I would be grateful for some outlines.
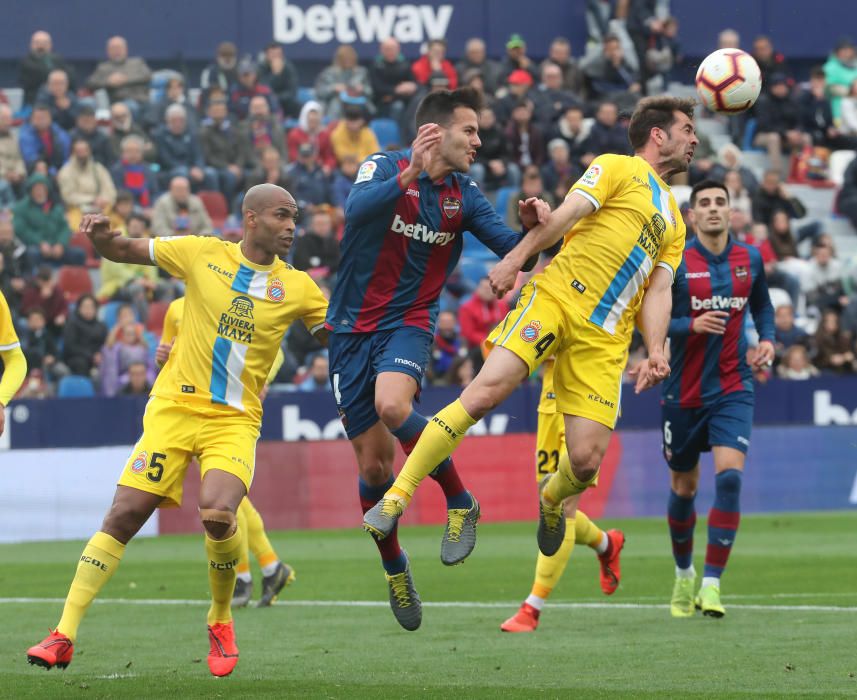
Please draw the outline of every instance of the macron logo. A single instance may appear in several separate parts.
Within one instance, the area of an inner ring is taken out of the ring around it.
[[[456,235],[455,233],[430,231],[424,224],[406,224],[399,214],[396,214],[391,226],[392,232],[401,234],[414,240],[437,245],[444,246],[454,240]]]
[[[742,310],[748,301],[747,297],[729,297],[716,295],[709,298],[701,299],[695,296],[691,297],[691,307],[693,311],[704,310],[729,310],[733,309]]]

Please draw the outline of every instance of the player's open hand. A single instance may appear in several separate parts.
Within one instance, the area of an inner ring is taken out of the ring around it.
[[[488,277],[493,293],[499,298],[501,298],[514,288],[519,268],[516,264],[505,257],[490,271]]]
[[[111,230],[109,217],[102,214],[87,214],[82,217],[78,230],[88,236],[93,243],[100,242],[105,242],[113,238],[120,236],[121,232]]]
[[[775,355],[775,349],[773,343],[766,340],[762,340],[757,347],[752,363],[752,370],[757,371],[772,366]]]
[[[412,144],[412,151],[410,167],[420,173],[427,169],[431,161],[431,151],[440,143],[442,136],[441,129],[437,124],[431,123],[427,123],[420,127],[416,137]]]
[[[721,310],[713,310],[705,312],[699,316],[693,318],[691,326],[692,332],[699,334],[707,334],[722,335],[725,333],[726,325],[730,316],[729,312]]]
[[[544,224],[548,221],[551,212],[550,207],[545,201],[535,197],[531,197],[523,201],[518,201],[518,211],[520,220],[524,228],[529,230],[540,224]]]

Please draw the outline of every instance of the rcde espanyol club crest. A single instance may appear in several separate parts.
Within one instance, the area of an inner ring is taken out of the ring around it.
[[[282,302],[285,296],[285,291],[283,283],[280,279],[274,278],[269,281],[266,292],[267,299],[273,302]]]
[[[447,218],[452,218],[459,213],[461,206],[461,202],[459,199],[452,197],[445,197],[442,203],[443,211]]]
[[[140,473],[145,470],[148,462],[148,455],[146,451],[141,451],[135,459],[131,466],[131,470],[135,473]]]
[[[520,337],[526,342],[531,343],[538,339],[540,334],[541,324],[538,320],[533,320],[522,328],[520,332]]]

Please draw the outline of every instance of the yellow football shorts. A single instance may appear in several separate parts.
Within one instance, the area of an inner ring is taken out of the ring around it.
[[[556,355],[554,378],[557,413],[587,418],[613,429],[618,418],[621,393],[621,378],[627,359],[628,345],[591,323],[573,309],[539,287],[537,283],[531,282],[524,286],[517,305],[489,335],[485,345],[503,347],[513,352],[526,363],[531,373],[552,354]]]
[[[560,457],[566,449],[564,417],[561,413],[548,413],[539,411],[538,415],[536,443],[536,481],[539,482],[545,475],[557,471]]]
[[[256,443],[259,436],[259,425],[242,417],[206,415],[187,406],[167,399],[153,397],[147,405],[143,420],[143,433],[134,448],[117,483],[165,497],[162,507],[181,506],[183,483],[189,462],[194,457],[198,458],[202,477],[209,469],[218,469],[233,474],[241,480],[249,491],[254,472]]]

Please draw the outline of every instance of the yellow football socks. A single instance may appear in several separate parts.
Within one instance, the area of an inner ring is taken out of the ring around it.
[[[249,546],[260,567],[264,568],[280,561],[265,531],[263,519],[258,511],[246,496],[238,510],[245,511],[246,523],[248,530],[247,534]]]
[[[118,566],[126,546],[106,533],[98,531],[89,541],[83,551],[78,564],[76,573],[71,585],[57,630],[74,641],[80,624],[89,606],[103,586],[110,580]]]
[[[560,457],[557,470],[542,490],[542,497],[547,504],[554,506],[559,504],[567,498],[581,493],[597,480],[598,473],[587,481],[582,481],[575,476],[571,468],[570,462],[567,457],[567,453],[563,453]]]
[[[597,548],[604,536],[603,531],[595,525],[585,513],[578,509],[574,520],[575,524],[575,542],[579,544],[584,544],[592,548]]]
[[[575,544],[575,518],[566,518],[566,533],[563,541],[555,555],[549,557],[539,552],[536,565],[535,578],[531,594],[545,600],[559,581],[567,565]]]
[[[467,412],[459,399],[437,413],[428,423],[394,483],[385,496],[397,496],[409,502],[420,483],[438,465],[451,455],[463,438],[469,428],[477,422]]]
[[[231,601],[235,587],[236,573],[241,551],[241,531],[240,527],[232,536],[224,540],[213,540],[206,533],[205,540],[205,549],[209,560],[208,573],[212,602],[208,614],[208,624],[227,623],[232,620],[231,607]]]
[[[240,577],[245,576],[245,580],[249,580],[250,571],[249,548],[249,538],[248,534],[249,530],[247,519],[245,503],[249,502],[245,496],[236,512],[237,528],[237,532],[241,534],[240,554],[238,564],[236,568],[236,574]]]

